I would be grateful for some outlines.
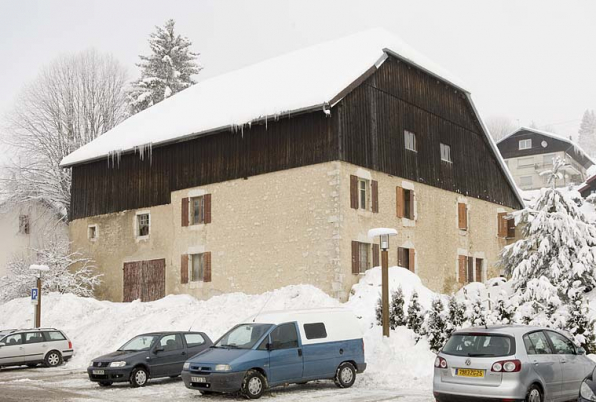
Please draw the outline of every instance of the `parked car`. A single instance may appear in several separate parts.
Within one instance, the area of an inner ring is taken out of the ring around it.
[[[352,386],[357,374],[365,371],[364,345],[357,318],[350,311],[341,309],[319,309],[311,310],[263,313],[251,318],[244,323],[234,327],[224,335],[207,351],[188,360],[184,365],[182,377],[187,388],[199,390],[202,394],[239,392],[252,399],[260,398],[266,388],[292,383],[305,383],[312,380],[329,379],[334,381],[338,387],[346,388]]]
[[[580,387],[579,399],[577,400],[580,402],[596,402],[596,372],[593,371],[582,383]]]
[[[26,365],[33,368],[39,364],[43,364],[48,367],[55,367],[70,359],[73,355],[74,351],[72,343],[62,331],[52,328],[34,328],[36,329],[5,330],[0,333],[0,367]]]
[[[143,387],[150,378],[168,377],[176,377],[180,375],[185,361],[190,357],[208,348],[213,344],[210,338],[203,332],[155,332],[136,336],[114,352],[97,358],[91,361],[87,370],[90,381],[98,382],[100,386],[109,386],[116,382],[129,382],[134,387]]]
[[[433,388],[435,398],[439,402],[469,400],[482,400],[488,398],[503,400],[538,402],[549,401],[565,401],[577,399],[582,381],[593,371],[595,363],[585,356],[585,351],[577,346],[562,332],[544,328],[518,325],[514,326],[497,326],[485,328],[470,328],[454,332],[438,355],[435,361]]]

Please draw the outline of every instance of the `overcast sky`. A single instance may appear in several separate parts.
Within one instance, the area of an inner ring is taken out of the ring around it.
[[[190,1],[124,0],[39,0],[1,0],[0,8],[0,113],[8,110],[23,84],[33,79],[40,68],[62,53],[74,52],[93,47],[101,51],[113,53],[129,70],[133,79],[138,73],[135,65],[139,54],[148,54],[147,38],[154,28],[170,18],[175,19],[178,31],[190,38],[204,68],[198,77],[199,81],[289,51],[377,26],[383,27],[400,36],[413,47],[450,71],[466,83],[484,117],[502,115],[525,124],[553,125],[560,134],[576,134],[582,114],[587,108],[596,109],[596,0],[549,1],[545,0],[458,0],[440,1],[418,0],[315,1],[303,0],[194,0]]]

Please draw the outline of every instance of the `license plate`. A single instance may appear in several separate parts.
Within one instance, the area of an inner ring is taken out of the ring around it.
[[[95,375],[104,375],[105,373],[105,371],[103,370],[94,370],[91,372]]]
[[[196,383],[206,383],[206,378],[204,377],[191,377],[191,382]]]
[[[456,375],[458,376],[467,377],[484,377],[484,370],[472,369],[457,369]]]

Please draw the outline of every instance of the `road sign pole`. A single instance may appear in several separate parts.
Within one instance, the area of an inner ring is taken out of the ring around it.
[[[381,255],[382,253],[382,318],[383,336],[388,337],[390,336],[389,313],[389,297],[388,258],[388,253],[387,249],[383,249]]]
[[[41,285],[42,287],[41,279],[41,275],[39,275],[37,279],[37,286],[38,292],[37,296],[38,300],[36,307],[36,318],[35,327],[40,329],[41,325]]]

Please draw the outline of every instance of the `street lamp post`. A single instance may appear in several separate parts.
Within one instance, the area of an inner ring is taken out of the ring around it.
[[[30,270],[36,271],[38,272],[37,277],[37,281],[36,285],[37,289],[37,301],[35,311],[35,328],[41,328],[41,308],[42,288],[42,284],[41,273],[45,271],[49,271],[49,267],[45,265],[34,265],[36,264],[30,266]]]
[[[388,260],[389,237],[397,235],[397,231],[395,229],[383,228],[370,229],[367,237],[372,238],[379,236],[380,240],[382,277],[382,293],[381,297],[382,309],[382,318],[383,336],[388,337],[390,336],[389,314],[389,287]]]

